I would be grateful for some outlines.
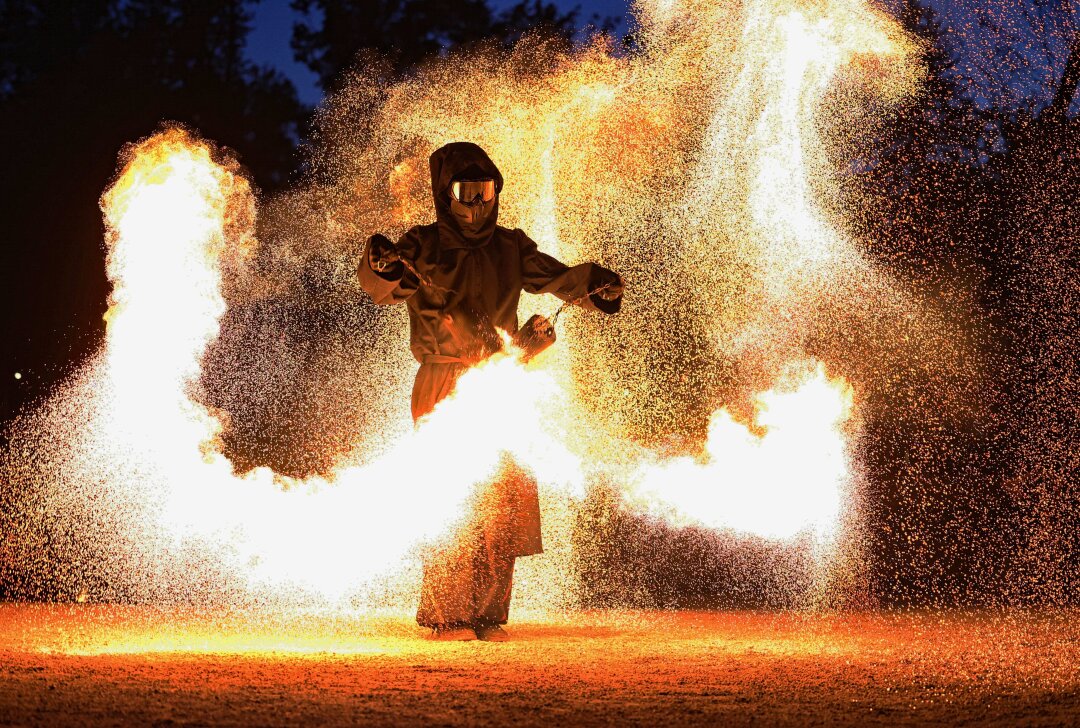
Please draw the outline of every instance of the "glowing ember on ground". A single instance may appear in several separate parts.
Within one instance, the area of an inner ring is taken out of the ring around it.
[[[587,614],[588,623],[553,620],[519,625],[512,644],[436,644],[420,639],[405,620],[339,615],[268,616],[262,621],[235,614],[120,607],[6,606],[0,606],[0,699],[6,716],[22,724],[47,724],[60,712],[69,724],[137,722],[296,724],[419,723],[609,724],[690,725],[742,724],[917,725],[950,723],[1067,724],[1080,708],[1080,637],[1076,613],[811,615],[677,612]]]

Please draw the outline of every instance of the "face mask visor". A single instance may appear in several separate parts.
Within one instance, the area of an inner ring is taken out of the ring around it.
[[[495,180],[490,178],[473,180],[458,180],[453,182],[450,187],[450,195],[453,200],[467,206],[471,206],[481,203],[489,203],[494,200],[497,193]]]
[[[449,190],[451,211],[466,228],[473,229],[483,224],[494,206],[494,201],[497,195],[495,180],[490,178],[471,180],[457,180],[452,183]]]

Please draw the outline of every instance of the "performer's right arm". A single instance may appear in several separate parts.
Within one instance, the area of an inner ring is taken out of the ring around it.
[[[371,297],[374,302],[381,305],[397,303],[407,300],[417,289],[420,283],[415,275],[401,262],[401,258],[414,259],[418,250],[419,238],[416,227],[406,233],[396,246],[380,234],[373,235],[367,241],[357,269],[357,273],[360,285]]]

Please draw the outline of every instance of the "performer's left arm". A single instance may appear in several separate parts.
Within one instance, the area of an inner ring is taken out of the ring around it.
[[[550,293],[565,301],[580,299],[581,306],[607,313],[617,313],[621,308],[623,285],[621,277],[613,271],[593,263],[586,263],[573,266],[567,266],[551,256],[539,251],[537,244],[522,231],[517,230],[520,254],[523,288],[526,292],[535,294]]]

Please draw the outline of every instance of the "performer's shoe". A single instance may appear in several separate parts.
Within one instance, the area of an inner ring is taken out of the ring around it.
[[[433,627],[430,639],[435,641],[452,642],[477,640],[477,633],[471,628],[466,626],[447,625]]]
[[[480,625],[475,628],[475,633],[478,638],[483,641],[494,642],[506,642],[510,640],[510,636],[500,625],[494,624],[492,625]]]

